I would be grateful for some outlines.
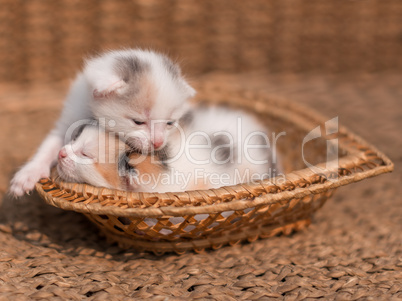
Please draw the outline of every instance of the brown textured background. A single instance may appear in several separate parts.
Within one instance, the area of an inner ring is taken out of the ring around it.
[[[0,213],[0,300],[65,299],[121,300],[127,298],[182,299],[250,300],[319,298],[345,300],[402,300],[402,172],[400,166],[402,162],[402,2],[398,0],[378,0],[346,1],[330,0],[176,1],[170,0],[96,1],[0,0],[0,194],[2,205]],[[179,59],[194,85],[205,83],[235,89],[262,89],[275,96],[282,96],[311,106],[330,117],[339,116],[341,122],[389,155],[396,165],[394,173],[344,187],[318,212],[311,227],[290,237],[278,237],[209,252],[205,254],[166,255],[161,257],[129,251],[123,252],[100,239],[96,230],[82,215],[63,211],[44,205],[36,195],[16,201],[6,196],[9,179],[15,171],[34,151],[58,116],[68,84],[81,65],[83,56],[105,49],[140,45],[159,49]]]
[[[195,1],[166,0],[162,1],[150,0],[89,0],[85,1],[73,0],[52,1],[48,0],[2,0],[0,14],[0,81],[50,81],[71,78],[80,66],[83,57],[103,49],[139,46],[157,48],[184,61],[184,69],[192,74],[197,74],[215,70],[234,72],[257,70],[304,72],[313,71],[330,72],[399,70],[402,66],[402,29],[401,24],[402,6],[399,0],[363,0],[359,1],[345,0],[338,1],[334,0],[257,0],[249,1],[211,0]]]

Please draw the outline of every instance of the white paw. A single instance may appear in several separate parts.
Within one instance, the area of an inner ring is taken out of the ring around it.
[[[34,189],[35,185],[41,178],[45,178],[49,177],[50,172],[49,167],[41,165],[29,163],[22,168],[22,169],[17,172],[12,180],[11,180],[9,192],[15,197],[19,197],[25,195],[23,194],[28,193]]]
[[[122,93],[126,87],[127,85],[123,80],[119,80],[110,85],[105,88],[106,85],[101,85],[93,91],[93,95],[95,99],[103,98],[107,98],[113,95],[118,95]]]

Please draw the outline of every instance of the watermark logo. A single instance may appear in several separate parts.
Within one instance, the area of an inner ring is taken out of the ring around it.
[[[315,173],[320,174],[328,174],[326,173],[337,171],[339,167],[339,153],[338,149],[339,143],[337,138],[328,139],[332,136],[330,135],[336,136],[339,131],[339,121],[338,117],[329,120],[324,123],[324,127],[318,126],[309,132],[304,138],[302,142],[302,159],[306,166]],[[326,138],[326,160],[323,165],[314,165],[306,160],[304,150],[305,144],[309,142],[319,138]]]
[[[283,132],[277,134],[273,132],[271,138],[264,131],[243,131],[242,120],[239,116],[236,125],[231,126],[231,129],[212,132],[206,132],[201,130],[185,131],[177,122],[171,126],[175,132],[173,141],[169,141],[171,134],[166,132],[156,134],[151,132],[159,130],[155,124],[165,123],[165,120],[156,120],[151,122],[149,133],[128,129],[128,131],[117,131],[115,120],[106,121],[103,117],[98,121],[90,119],[82,120],[73,123],[68,129],[65,136],[65,147],[70,157],[80,164],[91,164],[95,162],[86,158],[83,159],[75,153],[80,153],[80,149],[91,148],[98,150],[93,155],[98,163],[117,163],[115,156],[116,143],[125,143],[140,155],[136,159],[136,164],[144,161],[148,155],[152,155],[158,151],[141,147],[141,143],[159,135],[165,134],[164,139],[168,141],[165,145],[170,152],[165,161],[166,165],[173,163],[184,157],[190,164],[201,165],[213,164],[217,165],[240,164],[246,162],[253,165],[276,164],[278,160],[277,147],[278,139],[287,133]],[[82,130],[86,125],[96,129],[97,135],[80,137]],[[133,136],[139,145],[132,147]],[[108,130],[103,127],[104,123],[108,125]],[[159,161],[152,161],[153,164]],[[261,154],[271,154],[266,156]],[[156,159],[153,155],[151,159]]]
[[[201,181],[203,185],[211,184],[224,186],[231,184],[249,182],[257,182],[267,178],[276,177],[283,175],[281,160],[288,160],[285,153],[281,156],[277,151],[280,138],[286,135],[285,131],[278,133],[272,132],[269,137],[266,132],[260,131],[243,130],[248,127],[239,117],[236,124],[231,125],[229,129],[225,131],[219,130],[215,132],[191,131],[182,128],[178,123],[170,124],[168,129],[162,125],[167,124],[165,120],[156,120],[151,122],[148,130],[134,130],[129,127],[124,128],[115,121],[103,119],[95,120],[89,119],[77,121],[68,128],[65,138],[66,143],[65,149],[70,159],[77,164],[88,165],[96,163],[113,163],[119,166],[118,172],[120,176],[124,176],[120,168],[131,165],[131,171],[125,174],[134,178],[129,181],[136,180],[146,184],[151,183],[157,185],[163,182],[174,184],[174,181],[188,185],[190,180],[194,182]],[[302,141],[301,154],[304,164],[315,173],[326,175],[338,170],[339,165],[338,140],[335,135],[339,132],[338,116],[316,127],[307,134]],[[145,141],[150,145],[149,140],[165,141],[165,147],[161,152],[175,151],[165,156],[163,163],[169,167],[173,166],[178,170],[161,173],[160,175],[141,173],[134,169],[141,165],[145,161],[152,164],[161,164],[161,159],[152,148],[141,152],[141,146],[137,148],[135,159],[126,149],[132,149],[132,142],[135,137],[135,142],[140,144]],[[306,158],[305,145],[310,142],[320,138],[326,139],[326,160],[322,164],[316,165],[309,162]],[[80,137],[80,128],[91,127],[91,132],[94,136],[87,134]],[[256,168],[245,171],[250,166]],[[174,131],[173,138],[169,138]],[[126,156],[122,161],[122,154]],[[91,155],[81,156],[86,153]]]

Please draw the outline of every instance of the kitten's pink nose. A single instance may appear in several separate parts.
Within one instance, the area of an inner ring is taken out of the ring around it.
[[[67,153],[65,149],[66,148],[62,148],[59,152],[58,157],[60,159],[66,158],[67,157]]]
[[[164,141],[161,139],[162,140],[157,140],[153,141],[153,145],[154,149],[158,149],[159,148],[163,145]]]

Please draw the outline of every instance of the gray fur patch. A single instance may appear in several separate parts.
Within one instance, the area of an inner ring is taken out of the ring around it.
[[[215,159],[223,163],[229,164],[235,161],[235,157],[234,159],[235,154],[233,151],[234,148],[233,145],[230,145],[230,141],[228,137],[224,136],[217,136],[212,138],[212,149],[216,149],[215,154]]]
[[[71,139],[72,141],[76,140],[82,133],[84,129],[87,125],[88,124],[86,124],[79,126],[75,131],[74,129]]]
[[[192,122],[194,118],[194,114],[192,110],[188,110],[179,120],[179,124],[182,126],[187,126],[192,123]]]
[[[123,177],[128,175],[133,176],[137,175],[137,171],[135,167],[129,163],[130,159],[130,151],[127,151],[121,155],[119,159],[118,166],[119,175]]]
[[[169,166],[168,165],[166,161],[169,159],[168,148],[170,147],[166,146],[160,150],[153,151],[153,153],[156,157],[158,159],[158,163],[165,169]]]
[[[147,68],[148,67],[146,63],[142,62],[141,60],[134,56],[128,56],[126,57],[117,57],[116,60],[117,62],[115,67],[118,74],[126,83],[130,83],[132,79],[136,78],[144,72]]]
[[[116,58],[115,70],[117,74],[122,80],[128,84],[128,88],[123,95],[119,95],[123,98],[129,98],[138,93],[141,87],[139,83],[140,82],[140,78],[150,67],[149,65],[141,60],[134,56],[122,56]]]
[[[85,128],[88,127],[98,127],[98,123],[95,119],[91,119],[89,123],[82,124],[77,127],[77,128],[73,130],[73,132],[71,136],[71,140],[73,141],[77,139],[82,133]]]

